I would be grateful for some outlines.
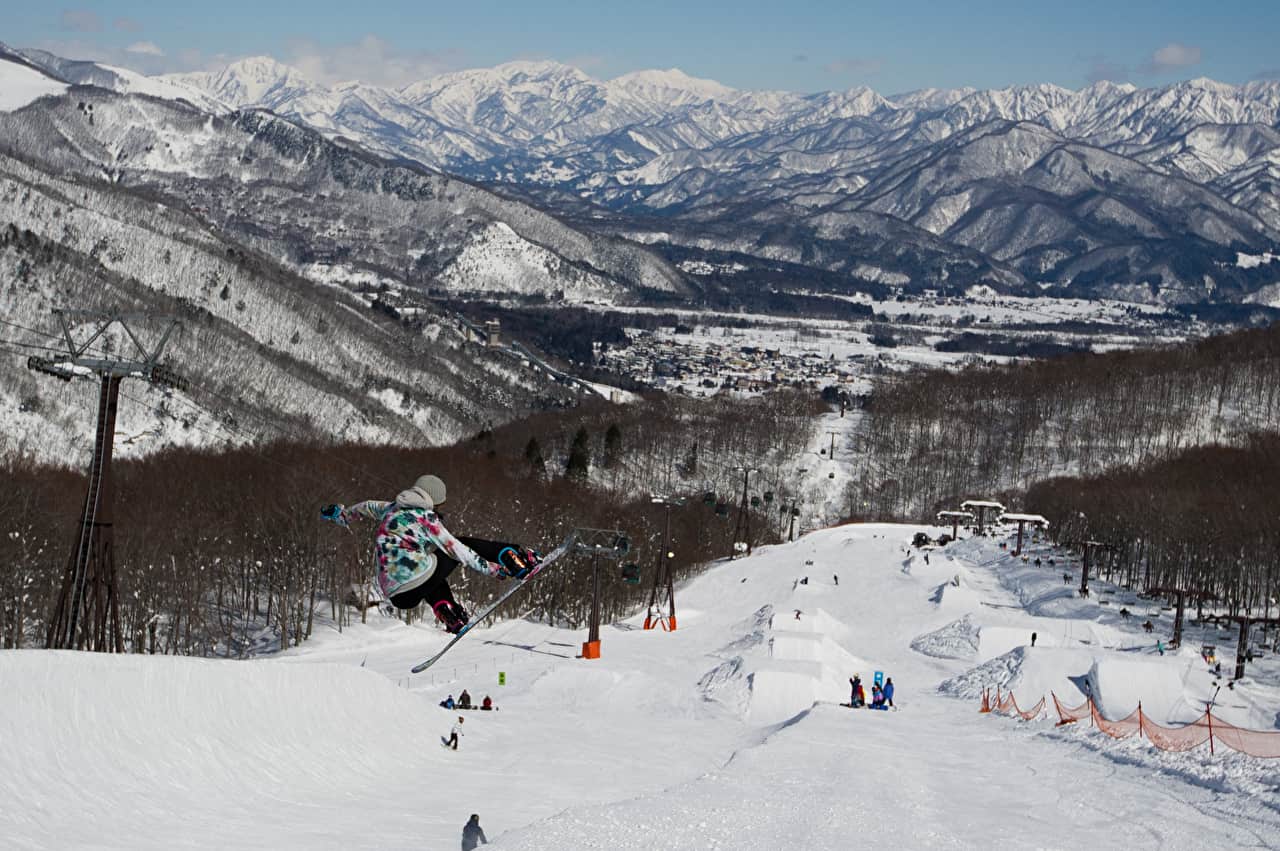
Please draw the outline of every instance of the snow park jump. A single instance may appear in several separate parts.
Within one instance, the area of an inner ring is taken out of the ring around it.
[[[1191,720],[1213,694],[1212,675],[1197,655],[1154,653],[1143,633],[1081,599],[1050,598],[1054,579],[978,538],[932,551],[929,565],[908,544],[921,526],[851,525],[823,530],[722,563],[681,587],[682,627],[674,633],[642,629],[644,613],[602,628],[610,652],[588,662],[575,658],[580,632],[516,619],[480,626],[440,664],[418,677],[405,677],[408,666],[449,637],[436,629],[384,618],[326,633],[273,659],[243,662],[39,651],[0,652],[0,680],[9,696],[0,709],[0,832],[17,848],[167,848],[184,844],[230,847],[455,847],[458,827],[478,809],[494,847],[521,849],[576,847],[650,848],[652,836],[678,836],[680,846],[842,848],[850,825],[890,830],[903,847],[1073,846],[1190,847],[1268,844],[1280,832],[1280,817],[1264,800],[1277,764],[1201,746],[1166,754],[1135,738],[1120,742],[1087,723],[1058,727],[1043,715],[1024,724],[995,723],[973,711],[984,690],[1057,696],[1073,707],[1091,690],[1101,711],[1125,713],[1139,696],[1152,721],[1168,728]],[[1218,696],[1213,723],[1263,729],[1280,689],[1280,672],[1265,661],[1254,678]],[[849,678],[881,670],[898,685],[895,713],[846,708]],[[463,690],[492,695],[499,712],[467,712],[458,751],[438,747],[458,716],[436,705]],[[494,798],[494,785],[523,792]]]

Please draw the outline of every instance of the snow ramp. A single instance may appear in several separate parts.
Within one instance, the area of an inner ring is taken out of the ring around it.
[[[848,701],[850,675],[868,667],[865,662],[850,653],[830,636],[847,633],[845,624],[821,609],[803,612],[799,619],[785,613],[774,615],[764,643],[768,656],[757,660],[749,676],[750,692],[748,719],[753,724],[768,725],[780,723],[812,708],[815,703]]]
[[[394,790],[431,784],[434,763],[447,758],[442,748],[423,749],[423,730],[439,731],[443,723],[438,710],[377,674],[351,666],[278,662],[239,662],[156,656],[127,656],[35,650],[0,652],[0,686],[6,694],[0,712],[0,834],[6,847],[270,847],[275,840],[263,828],[284,813],[310,812],[316,838],[330,834],[335,823],[362,824],[361,841],[387,840],[378,808],[396,806]],[[413,751],[413,760],[398,757],[405,745]],[[308,843],[304,835],[292,834],[300,848]]]

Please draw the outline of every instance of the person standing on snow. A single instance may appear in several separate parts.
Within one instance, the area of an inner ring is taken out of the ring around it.
[[[855,674],[850,680],[851,688],[851,699],[850,704],[851,708],[857,708],[864,704],[864,694],[859,674]]]
[[[461,847],[462,851],[474,851],[478,844],[487,844],[487,839],[482,828],[479,824],[479,818],[478,814],[472,814],[469,820],[463,829]]]
[[[451,747],[454,751],[458,750],[458,744],[459,738],[462,734],[461,728],[464,722],[464,718],[459,716],[456,723],[451,728],[449,737],[446,741],[446,747]]]
[[[375,552],[378,583],[387,599],[398,609],[411,609],[425,601],[448,631],[456,634],[468,622],[468,614],[455,599],[447,583],[448,574],[460,563],[475,571],[496,578],[523,578],[540,560],[535,551],[512,544],[453,536],[444,526],[436,508],[446,501],[445,483],[433,474],[418,477],[412,487],[398,494],[394,501],[367,500],[348,507],[338,504],[327,505],[321,511],[322,518],[346,527],[355,517],[378,521]]]
[[[885,701],[889,707],[894,707],[893,701],[894,689],[892,678],[887,678],[883,690]]]

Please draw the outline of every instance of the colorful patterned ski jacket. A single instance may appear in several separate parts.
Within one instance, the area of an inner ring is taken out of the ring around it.
[[[379,521],[375,545],[378,583],[387,598],[412,589],[427,581],[436,569],[439,552],[476,571],[489,576],[498,576],[502,568],[487,561],[452,535],[443,525],[429,497],[417,487],[398,494],[394,502],[368,500],[343,508],[341,522],[346,523],[357,517]]]

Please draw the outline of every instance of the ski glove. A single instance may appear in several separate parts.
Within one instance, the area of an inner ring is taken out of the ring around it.
[[[539,563],[540,559],[534,551],[526,549],[521,550],[511,547],[506,547],[499,553],[498,562],[505,576],[521,579],[525,578],[533,568]]]
[[[323,519],[336,523],[343,526],[347,525],[343,517],[344,506],[340,504],[331,504],[324,506],[321,510],[321,515]]]

